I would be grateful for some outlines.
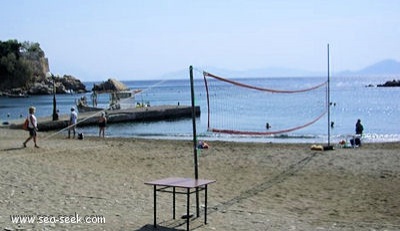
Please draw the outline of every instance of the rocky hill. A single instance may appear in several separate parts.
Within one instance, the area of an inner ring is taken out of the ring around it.
[[[70,75],[65,75],[61,77],[59,76],[50,76],[43,78],[37,78],[32,86],[27,90],[28,94],[34,95],[53,94],[53,87],[57,94],[78,93],[82,93],[87,92],[86,87],[80,80]]]
[[[4,42],[0,40],[0,94],[18,94],[22,93],[35,94],[53,94],[54,89],[58,95],[73,92],[81,93],[87,92],[86,87],[81,81],[72,75],[54,76],[50,73],[50,68],[48,59],[38,43],[25,42],[21,43],[16,40],[9,40]]]
[[[362,69],[355,71],[347,71],[339,72],[338,75],[341,76],[394,76],[399,76],[400,74],[400,62],[397,61],[392,59],[386,59],[368,66]]]
[[[387,81],[383,84],[378,84],[377,87],[400,87],[400,80],[390,80],[392,81]]]

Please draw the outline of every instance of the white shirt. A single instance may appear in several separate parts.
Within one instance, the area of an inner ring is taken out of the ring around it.
[[[33,129],[34,128],[38,127],[37,126],[37,120],[34,114],[30,114],[27,118],[29,122],[29,123],[28,127]]]
[[[76,111],[72,111],[70,117],[70,123],[72,124],[76,124],[77,123],[77,119],[78,115],[77,115]]]

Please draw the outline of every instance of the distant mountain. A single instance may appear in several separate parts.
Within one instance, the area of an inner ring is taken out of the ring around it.
[[[229,74],[234,77],[292,77],[311,76],[319,76],[323,75],[323,74],[319,72],[315,72],[299,69],[290,68],[272,67],[268,67],[270,68],[252,69],[241,71],[233,71]]]
[[[338,75],[359,75],[357,76],[364,75],[370,75],[368,76],[374,75],[378,76],[379,75],[386,76],[391,75],[389,76],[395,75],[400,76],[400,63],[395,60],[391,59],[387,59],[371,65],[357,71],[344,71],[339,73]]]
[[[206,71],[223,77],[233,78],[248,77],[301,77],[324,76],[327,74],[323,71],[319,72],[288,68],[274,67],[256,69],[240,70],[242,71],[224,69],[213,67],[194,67],[194,75],[202,75],[202,71]],[[336,76],[352,76],[350,75],[359,76],[400,76],[400,63],[395,60],[391,59],[387,59],[371,65],[364,68],[360,70],[354,71],[344,71],[335,73]],[[185,69],[174,72],[168,73],[160,77],[163,79],[178,79],[187,78],[189,74],[189,68]]]
[[[222,77],[231,78],[252,77],[256,78],[261,77],[290,77],[313,76],[321,76],[326,74],[319,72],[315,72],[304,70],[299,69],[283,68],[276,67],[255,69],[241,70],[231,70],[214,67],[194,67],[194,75],[202,75],[202,72],[205,71]],[[177,71],[168,73],[160,77],[163,79],[178,79],[187,78],[189,74],[189,67],[188,69],[182,70]]]

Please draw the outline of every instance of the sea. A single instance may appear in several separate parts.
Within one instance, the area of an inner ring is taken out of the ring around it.
[[[391,79],[383,77],[374,77],[356,76],[340,77],[330,76],[329,81],[329,97],[330,103],[329,112],[317,121],[303,128],[285,133],[266,135],[216,133],[208,130],[208,108],[210,104],[207,100],[206,88],[202,75],[196,74],[194,80],[195,105],[200,106],[201,114],[196,120],[196,133],[197,139],[206,141],[217,140],[241,142],[303,143],[326,143],[335,144],[352,136],[355,132],[355,124],[357,119],[361,119],[364,129],[363,142],[371,143],[378,142],[400,142],[400,87],[375,87]],[[237,120],[235,128],[242,130],[241,121],[264,130],[266,122],[271,123],[271,130],[288,128],[303,124],[317,116],[321,110],[321,106],[313,102],[309,95],[302,95],[290,94],[286,97],[281,94],[272,94],[271,98],[258,96],[246,100],[236,87],[220,84],[214,94],[219,96],[214,100],[225,106],[218,109],[213,109],[216,116],[225,121],[238,117],[242,110],[238,105],[251,105],[244,110],[252,117]],[[189,140],[193,139],[193,122],[191,118],[152,122],[135,122],[115,124],[108,124],[106,131],[106,137],[127,137],[157,139],[180,139]],[[163,105],[191,105],[191,86],[189,76],[187,79],[161,80],[135,80],[122,82],[132,89],[142,89],[141,93],[136,96],[134,104],[142,104],[150,106]],[[24,117],[28,114],[28,106],[36,106],[36,116],[40,117],[51,116],[53,109],[53,95],[43,95],[26,98],[14,98],[0,97],[0,120],[2,125]],[[278,77],[250,78],[232,78],[231,80],[247,85],[276,89],[302,89],[327,81],[327,77]],[[91,92],[83,94],[60,94],[56,95],[57,108],[60,114],[68,114],[75,105],[76,100],[84,96],[89,100]],[[98,127],[79,127],[78,131],[87,136],[98,136]],[[106,94],[100,94],[98,98],[98,107],[107,107],[110,97]],[[317,102],[325,102],[328,95],[318,90],[311,98],[317,98]],[[96,84],[100,82],[84,82],[88,91]],[[216,126],[229,126],[215,120]],[[260,107],[260,103],[268,108]]]

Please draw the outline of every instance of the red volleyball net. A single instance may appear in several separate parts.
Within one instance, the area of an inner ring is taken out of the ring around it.
[[[203,72],[208,108],[207,120],[208,131],[219,133],[246,135],[270,135],[288,133],[304,128],[313,124],[322,118],[327,112],[328,105],[327,100],[327,81],[316,84],[308,82],[303,85],[299,85],[299,81],[293,80],[294,85],[292,89],[286,89],[290,86],[281,86],[289,83],[286,81],[282,81],[278,78],[271,78],[270,80],[260,79],[254,79],[232,80],[215,75],[207,72]]]

